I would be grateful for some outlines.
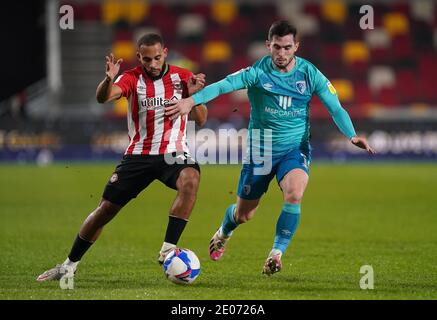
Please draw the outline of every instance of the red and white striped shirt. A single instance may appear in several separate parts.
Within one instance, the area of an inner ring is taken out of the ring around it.
[[[175,152],[189,152],[186,140],[187,115],[171,120],[164,113],[165,106],[169,101],[182,99],[188,96],[187,84],[189,78],[192,74],[190,71],[176,66],[168,65],[168,69],[160,79],[151,79],[144,71],[142,66],[126,71],[118,77],[114,84],[120,87],[122,91],[122,95],[130,100],[129,104],[127,117],[129,136],[129,145],[126,150],[125,155],[137,154],[135,155],[156,155]]]

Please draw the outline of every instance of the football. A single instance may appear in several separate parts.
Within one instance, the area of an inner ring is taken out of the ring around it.
[[[169,253],[166,257],[164,261],[164,272],[167,278],[171,281],[178,284],[189,284],[193,282],[198,276],[200,272],[200,263],[198,258],[194,252],[188,249],[184,249],[176,248]]]

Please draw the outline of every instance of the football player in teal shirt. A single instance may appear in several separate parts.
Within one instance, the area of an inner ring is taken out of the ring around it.
[[[356,146],[372,154],[375,153],[364,137],[358,137],[348,114],[341,106],[335,89],[326,77],[311,63],[295,54],[299,46],[296,36],[297,29],[286,21],[277,21],[271,26],[266,44],[271,54],[255,62],[252,66],[230,75],[218,82],[212,84],[188,98],[174,103],[166,108],[166,114],[174,118],[189,113],[192,107],[199,104],[204,104],[222,94],[246,88],[251,108],[248,141],[248,152],[240,175],[237,201],[226,209],[222,224],[210,241],[210,258],[216,261],[222,257],[226,243],[237,226],[253,218],[262,196],[267,190],[270,182],[275,175],[283,194],[283,207],[277,222],[273,247],[266,260],[263,269],[264,274],[270,275],[281,270],[282,266],[281,260],[299,223],[302,197],[308,182],[311,159],[309,109],[309,102],[315,93],[327,108],[340,131]]]

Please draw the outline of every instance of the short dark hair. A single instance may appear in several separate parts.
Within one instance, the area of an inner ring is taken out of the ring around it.
[[[163,39],[159,34],[153,33],[149,33],[144,35],[137,41],[137,45],[139,49],[141,45],[151,46],[157,43],[159,43],[163,46],[164,44]]]
[[[275,21],[271,26],[269,30],[268,36],[268,40],[272,40],[273,36],[274,36],[282,37],[290,34],[294,35],[293,36],[295,40],[297,35],[297,31],[296,27],[285,20],[281,20],[279,21]]]

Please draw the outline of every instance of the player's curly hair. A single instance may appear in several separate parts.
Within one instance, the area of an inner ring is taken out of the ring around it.
[[[297,28],[286,20],[278,20],[280,21],[275,21],[271,26],[269,30],[268,36],[268,40],[271,41],[274,35],[275,36],[282,37],[291,34],[293,35],[294,39],[296,39],[297,33]]]
[[[154,33],[150,33],[143,35],[137,42],[138,49],[141,45],[150,46],[151,46],[157,43],[160,43],[163,47],[164,43],[162,36],[158,34]]]

